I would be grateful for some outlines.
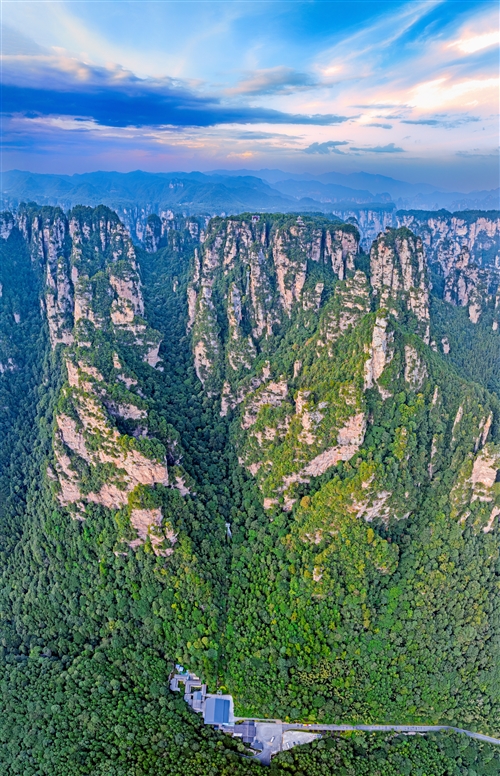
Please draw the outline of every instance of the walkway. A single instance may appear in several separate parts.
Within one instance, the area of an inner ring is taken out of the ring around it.
[[[346,725],[296,724],[283,724],[283,730],[293,730],[297,729],[301,730],[318,731],[324,730],[335,731],[353,731],[358,730],[372,732],[388,732],[392,731],[410,733],[422,733],[434,731],[451,730],[485,742],[500,745],[500,739],[488,736],[478,733],[450,726],[414,725]]]
[[[294,746],[306,743],[312,740],[323,732],[363,731],[368,732],[393,732],[409,734],[416,734],[436,731],[451,730],[488,743],[500,745],[500,739],[488,736],[475,732],[449,726],[428,725],[351,725],[284,723],[278,720],[262,721],[256,723],[256,735],[253,742],[261,751],[253,757],[263,764],[269,765],[273,756]],[[289,735],[294,732],[298,735]]]

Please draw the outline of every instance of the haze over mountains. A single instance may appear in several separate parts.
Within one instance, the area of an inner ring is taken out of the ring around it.
[[[30,201],[69,209],[79,204],[88,205],[106,204],[121,214],[124,208],[137,208],[149,213],[160,213],[165,207],[191,214],[205,212],[211,216],[255,210],[269,212],[333,212],[355,207],[379,205],[389,212],[396,209],[454,210],[475,209],[495,209],[499,207],[499,189],[466,193],[441,191],[426,183],[414,184],[384,176],[362,172],[347,174],[332,172],[316,175],[291,173],[277,169],[241,170],[215,170],[207,173],[189,172],[150,173],[137,170],[129,173],[98,172],[70,175],[39,174],[15,170],[4,173],[1,196],[4,207],[15,208],[21,201]]]

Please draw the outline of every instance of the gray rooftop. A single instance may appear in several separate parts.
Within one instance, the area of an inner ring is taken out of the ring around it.
[[[229,722],[230,706],[229,700],[223,698],[213,697],[207,697],[205,704],[204,715],[204,722],[207,724],[226,724]]]

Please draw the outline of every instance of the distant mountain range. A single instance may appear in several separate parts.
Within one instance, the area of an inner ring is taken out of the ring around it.
[[[387,177],[363,172],[348,174],[331,172],[316,176],[266,169],[255,171],[243,169],[231,171],[151,173],[138,171],[128,173],[98,172],[70,175],[39,174],[15,170],[3,173],[1,197],[3,209],[12,209],[22,202],[34,201],[41,205],[57,205],[67,210],[77,205],[94,206],[104,204],[114,209],[127,224],[152,213],[160,214],[168,210],[187,214],[227,215],[255,210],[263,212],[319,212],[328,213],[367,206],[389,212],[399,209],[415,209],[436,210],[442,208],[453,210],[476,209],[486,210],[499,208],[500,189],[468,193],[439,191],[429,184],[413,184]]]

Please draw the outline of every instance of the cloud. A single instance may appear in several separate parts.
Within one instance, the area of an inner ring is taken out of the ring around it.
[[[405,124],[418,125],[441,126],[443,122],[439,120],[433,119],[420,119],[418,120],[403,120],[401,123]]]
[[[492,98],[496,100],[498,95],[499,77],[487,78],[473,78],[451,83],[447,77],[442,77],[419,84],[412,89],[413,96],[408,102],[411,107],[427,110],[439,109],[446,105],[450,106],[454,104],[458,108],[463,108],[465,98],[470,94],[470,99],[477,98],[480,93],[490,91]]]
[[[455,47],[465,54],[476,53],[476,52],[495,45],[500,46],[500,30],[490,32],[460,39],[449,44],[446,48],[453,48]]]
[[[348,145],[348,141],[328,141],[321,143],[315,142],[303,150],[304,153],[311,154],[327,154],[331,153],[342,154],[342,151],[338,150],[338,146]]]
[[[394,126],[390,124],[380,123],[373,122],[375,123],[372,123],[366,124],[366,126],[379,128],[388,129],[392,129],[393,127]]]
[[[48,51],[37,44],[36,42],[25,36],[17,30],[5,24],[0,24],[0,31],[2,47],[2,56],[15,55],[21,54],[26,55],[36,55]]]
[[[458,151],[455,155],[459,157],[466,158],[493,158],[498,159],[499,155],[499,148],[481,150],[477,148],[470,151]]]
[[[411,125],[423,125],[442,128],[456,128],[468,123],[481,121],[481,119],[476,116],[463,116],[452,119],[447,119],[443,118],[437,119],[417,119],[413,120],[409,119],[400,121],[401,123]]]
[[[383,146],[367,147],[363,148],[359,147],[352,147],[351,150],[357,152],[378,153],[383,154],[388,153],[388,154],[404,152],[404,148],[396,147],[394,143],[390,143],[390,144]]]
[[[239,81],[236,85],[225,90],[226,95],[256,95],[289,94],[318,87],[320,83],[309,74],[297,71],[284,65],[271,68],[257,70],[246,73],[246,77]]]
[[[243,131],[231,134],[241,140],[272,140],[277,139],[281,141],[284,139],[293,141],[300,140],[300,136],[285,134],[278,132],[250,131]]]
[[[206,96],[197,91],[187,82],[167,77],[140,79],[132,72],[115,65],[105,67],[89,64],[63,54],[44,56],[10,56],[4,58],[2,97],[4,111],[10,114],[68,116],[91,119],[98,124],[113,127],[175,126],[182,127],[194,126],[207,127],[222,124],[267,124],[334,125],[347,121],[349,117],[329,114],[288,113],[265,107],[253,107],[243,104],[226,103],[216,96]]]

